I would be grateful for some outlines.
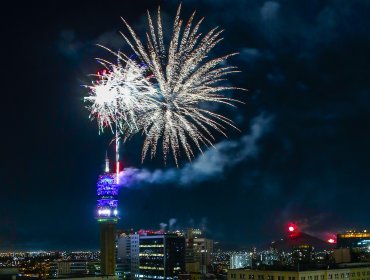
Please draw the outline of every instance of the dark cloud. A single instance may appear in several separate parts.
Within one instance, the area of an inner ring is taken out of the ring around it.
[[[266,1],[263,5],[260,10],[261,19],[264,21],[267,21],[272,20],[276,18],[279,11],[280,5],[278,2],[272,1]]]

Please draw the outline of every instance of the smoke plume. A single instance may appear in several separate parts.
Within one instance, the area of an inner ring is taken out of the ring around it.
[[[127,168],[120,174],[120,182],[123,187],[139,187],[146,184],[174,184],[178,186],[187,187],[196,184],[215,179],[222,175],[225,169],[231,168],[237,164],[249,158],[254,158],[258,156],[258,140],[269,130],[273,117],[262,114],[253,119],[251,123],[250,133],[243,136],[237,140],[226,140],[219,143],[209,150],[205,151],[203,155],[199,155],[192,163],[187,163],[184,167],[179,169],[175,168],[171,168],[166,170],[158,169],[152,171],[147,169]]]

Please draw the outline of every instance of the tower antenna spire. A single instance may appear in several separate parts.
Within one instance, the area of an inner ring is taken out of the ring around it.
[[[108,173],[110,172],[109,161],[108,154],[106,150],[105,161],[105,172]]]
[[[117,185],[119,182],[119,172],[120,168],[119,157],[119,134],[117,125],[116,123],[115,132],[115,142],[116,164],[116,179]]]

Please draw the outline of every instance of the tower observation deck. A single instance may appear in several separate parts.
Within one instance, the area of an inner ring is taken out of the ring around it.
[[[97,184],[97,201],[96,218],[100,226],[100,237],[101,259],[101,274],[105,276],[111,275],[115,275],[115,242],[116,226],[118,219],[118,212],[117,208],[118,204],[118,191],[119,187],[117,183],[117,174],[111,172],[110,174],[108,157],[106,159],[106,165],[105,172],[101,175],[99,177]]]

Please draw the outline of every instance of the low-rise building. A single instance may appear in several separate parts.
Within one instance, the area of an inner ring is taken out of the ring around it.
[[[275,270],[268,268],[264,270],[252,269],[229,269],[227,277],[228,280],[370,280],[370,264],[358,264],[350,263],[352,264],[340,265],[326,269],[309,269],[300,271],[298,268],[294,271],[289,268],[280,268],[279,270]]]

